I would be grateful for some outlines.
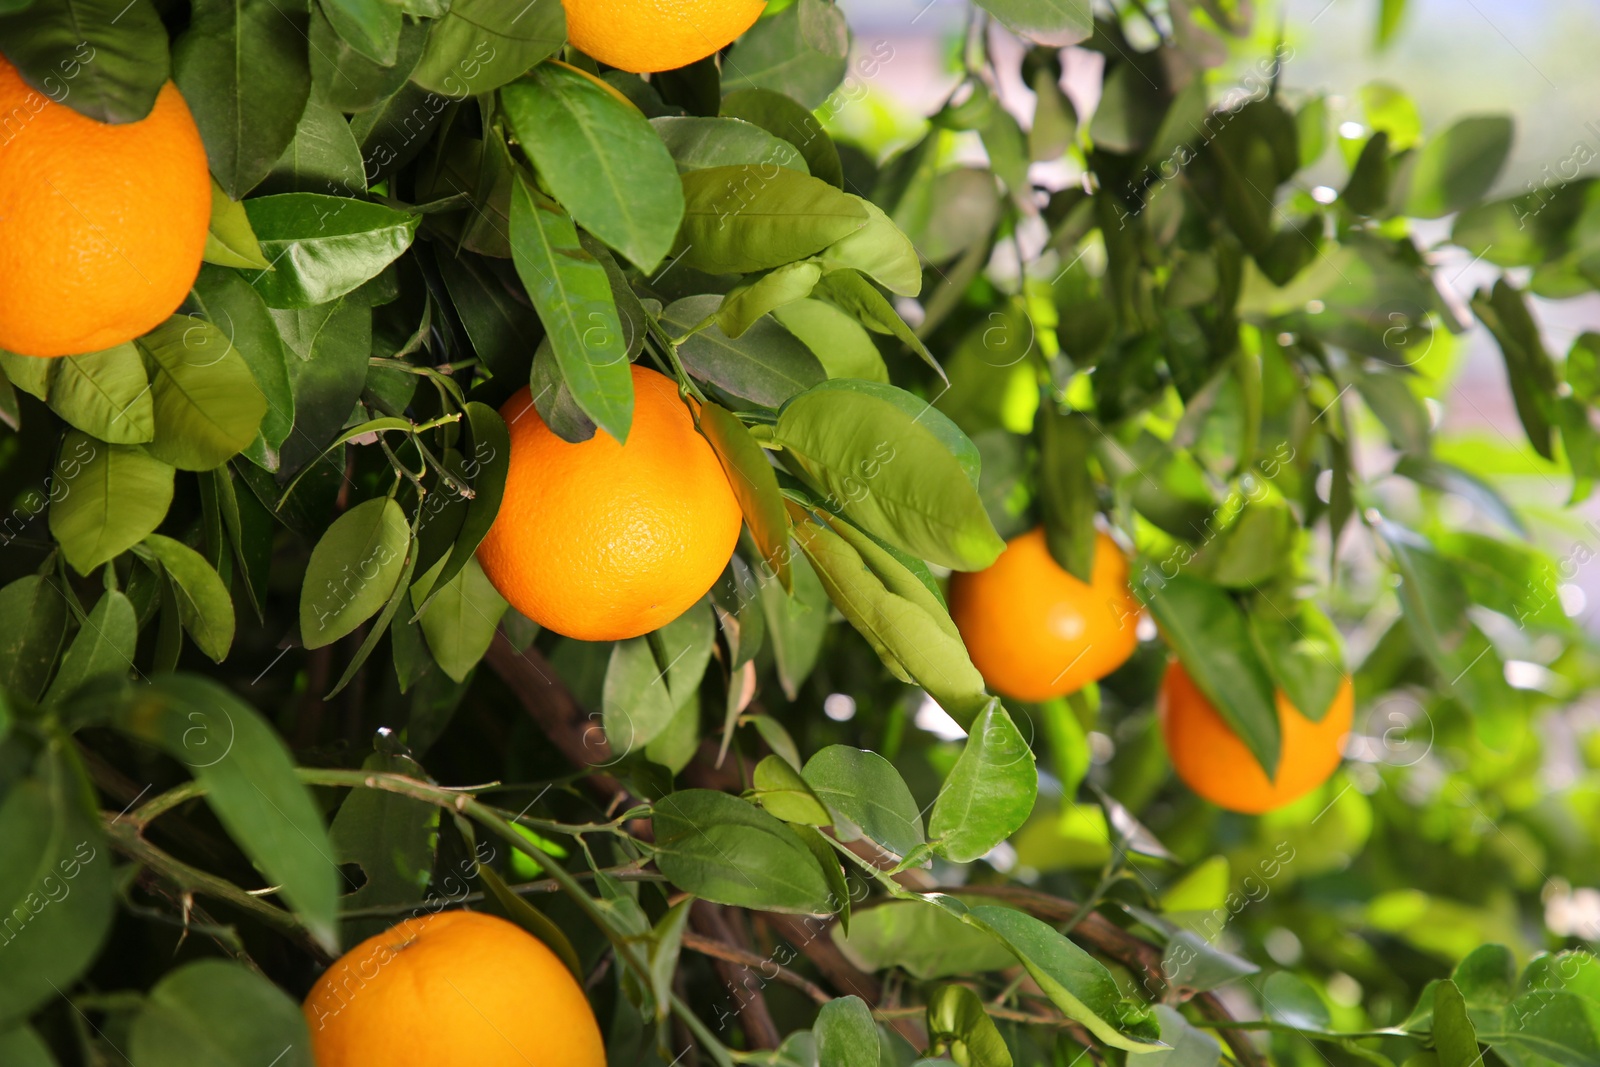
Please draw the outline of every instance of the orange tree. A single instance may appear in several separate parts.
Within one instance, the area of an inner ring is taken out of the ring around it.
[[[1502,115],[1427,130],[1393,86],[1368,86],[1334,132],[1334,103],[1279,86],[1289,45],[1260,38],[1234,3],[1104,5],[982,0],[951,47],[956,88],[907,144],[862,143],[860,109],[895,49],[859,40],[828,0],[750,5],[605,5],[589,0],[0,0],[0,309],[5,516],[0,631],[0,1056],[4,1064],[303,1065],[313,1062],[542,1062],[597,1023],[611,1065],[1152,1064],[1576,1067],[1600,1063],[1600,964],[1583,951],[1600,874],[1600,743],[1564,710],[1600,668],[1575,618],[1595,537],[1561,509],[1589,496],[1599,465],[1600,335],[1553,354],[1529,305],[1595,289],[1600,192],[1581,179],[1489,201],[1514,131]],[[1521,432],[1488,440],[1446,432],[1458,338],[1475,318],[1497,341]],[[464,938],[421,932],[435,914],[467,908],[515,924]],[[187,235],[198,134],[212,179],[206,243]],[[1434,273],[1441,255],[1505,271],[1475,294]],[[1101,86],[1091,113],[1062,90],[1064,68],[1096,60]],[[430,985],[375,997],[392,959]]]

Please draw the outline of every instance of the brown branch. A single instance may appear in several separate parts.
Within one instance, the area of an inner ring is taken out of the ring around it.
[[[777,1049],[781,1039],[762,992],[766,979],[753,971],[748,960],[736,962],[714,954],[715,966],[729,992],[737,998],[740,1020],[749,1046],[754,1049]],[[691,905],[690,920],[697,934],[696,941],[704,940],[742,953],[735,945],[737,939],[720,906],[704,900],[697,900]],[[763,962],[752,953],[743,953],[754,958],[758,968]],[[754,973],[756,980],[750,981]]]
[[[824,1004],[833,999],[826,991],[800,974],[779,965],[768,956],[764,956],[688,930],[683,936],[683,947],[704,955],[734,963],[750,968],[773,968],[776,979],[799,990],[819,1005]]]
[[[843,994],[859,996],[870,1007],[877,1008],[883,1000],[883,986],[875,977],[855,967],[836,946],[828,934],[831,920],[774,913],[760,913],[759,918],[808,960],[828,982]],[[925,1036],[914,1018],[900,1018],[890,1024],[918,1049],[925,1047]]]
[[[524,709],[562,754],[577,768],[594,771],[585,779],[595,793],[608,802],[626,796],[627,791],[620,782],[600,769],[614,762],[613,750],[598,722],[590,717],[569,690],[561,683],[554,669],[534,646],[519,651],[501,631],[497,631],[484,660],[505,683]]]

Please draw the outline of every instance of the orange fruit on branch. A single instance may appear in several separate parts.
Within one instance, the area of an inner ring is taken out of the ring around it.
[[[673,381],[655,371],[634,365],[634,416],[625,446],[602,429],[584,443],[567,443],[544,424],[525,387],[501,408],[511,439],[510,464],[500,510],[477,554],[487,578],[514,608],[547,629],[586,641],[616,640],[642,635],[674,620],[708,592],[731,557],[743,521],[739,505],[715,452],[698,430]]]
[[[8,116],[0,132],[0,348],[31,356],[50,357],[104,350],[138,337],[165,321],[185,299],[198,273],[209,227],[212,188],[203,144],[185,100],[171,81],[162,86],[150,115],[136,122],[113,125],[90,119],[30,88],[12,64],[0,57],[0,115]]]
[[[569,42],[585,54],[610,66],[636,73],[664,71],[686,66],[720,50],[752,26],[766,6],[766,0],[562,0],[566,15]]]
[[[554,952],[519,927],[496,917],[464,911],[447,911],[405,921],[365,941],[336,961],[318,980],[303,1004],[317,1067],[428,1067],[469,1063],[479,1067],[605,1067],[606,1057],[600,1031],[584,992]]]
[[[1128,586],[1128,562],[1114,541],[1103,532],[1097,533],[1090,582],[1085,583],[1064,569],[1050,555],[1042,526],[1012,539],[994,563],[980,572],[952,574],[949,591],[950,611],[975,666],[993,691],[1022,700],[1040,701],[1070,693],[1112,672],[1129,658],[1137,646],[1136,629],[1141,607]]]
[[[1294,707],[1281,690],[1275,694],[1280,731],[1280,757],[1275,776],[1270,779],[1242,740],[1236,735],[1176,659],[1167,668],[1158,697],[1158,715],[1165,744],[1178,776],[1198,795],[1223,808],[1249,814],[1266,813],[1293,802],[1327,781],[1341,763],[1341,744],[1352,723],[1354,708],[1353,690],[1349,677],[1344,678],[1329,708],[1319,721],[1313,722]]]

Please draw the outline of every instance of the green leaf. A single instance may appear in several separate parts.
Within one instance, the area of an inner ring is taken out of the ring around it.
[[[255,439],[269,405],[248,364],[217,325],[205,320],[176,316],[139,340],[139,344],[155,364],[152,384],[155,435],[146,450],[154,457],[183,470],[211,470],[241,451]]]
[[[1376,81],[1363,86],[1359,93],[1364,115],[1371,130],[1385,132],[1389,151],[1399,152],[1415,146],[1422,138],[1422,119],[1414,102],[1404,90],[1390,82]]]
[[[867,329],[894,337],[915,353],[943,379],[948,380],[943,369],[922,341],[909,327],[880,292],[863,276],[852,270],[841,270],[826,274],[814,292],[853,315]]]
[[[842,188],[843,176],[837,148],[820,123],[810,110],[788,96],[766,89],[753,88],[728,91],[722,100],[721,114],[753,123],[794,146],[803,157],[810,175]]]
[[[272,310],[271,315],[279,330],[285,352],[284,363],[293,399],[294,424],[276,456],[279,474],[294,473],[319,456],[346,422],[366,383],[371,349],[372,310],[352,301],[341,301],[329,308],[304,310]]]
[[[235,613],[229,592],[216,571],[204,557],[185,544],[158,534],[152,534],[143,541],[144,546],[161,564],[173,584],[183,625],[199,649],[216,662],[221,663],[230,649],[235,631]]]
[[[243,204],[231,198],[212,177],[212,210],[203,262],[226,267],[267,270],[271,265],[262,254]]]
[[[906,857],[925,841],[919,808],[895,766],[876,753],[843,745],[830,745],[817,752],[802,769],[802,777],[833,816],[835,835],[846,842],[864,836],[897,857]]]
[[[1248,617],[1251,636],[1261,660],[1277,689],[1282,691],[1294,708],[1311,721],[1320,721],[1331,706],[1346,677],[1341,636],[1331,620],[1312,602],[1304,601],[1291,605],[1287,613],[1263,594]]]
[[[1600,1001],[1565,991],[1537,990],[1514,999],[1506,1012],[1505,1035],[1483,1034],[1482,1038],[1499,1048],[1503,1039],[1513,1049],[1565,1067],[1587,1067],[1600,1060]]]
[[[58,1067],[56,1060],[48,1047],[33,1028],[25,1025],[0,1031],[0,1061],[15,1067]]]
[[[107,589],[83,621],[83,625],[64,656],[59,670],[44,698],[46,703],[57,703],[69,698],[85,684],[105,675],[116,675],[124,679],[136,671],[134,662],[138,633],[138,621],[132,604],[123,593]]]
[[[729,794],[692,788],[670,794],[655,804],[652,819],[655,838],[655,859],[663,874],[676,886],[712,902],[764,911],[821,914],[837,910],[828,878],[808,847],[793,830],[772,816]]]
[[[556,198],[576,222],[647,273],[653,272],[672,246],[683,212],[682,191],[674,180],[678,170],[667,149],[643,115],[594,78],[559,63],[542,63],[501,93],[502,104],[521,145]]]
[[[881,354],[864,327],[843,310],[826,301],[810,298],[787,304],[773,311],[773,316],[782,326],[805,344],[818,359],[829,378],[854,378],[889,384],[888,371]]]
[[[0,634],[0,689],[34,702],[41,697],[63,647],[68,629],[68,606],[54,578],[29,574],[0,588],[0,617],[15,621]]]
[[[816,178],[785,169],[748,166],[712,167],[681,175],[686,205],[674,250],[684,265],[708,273],[748,273],[777,267],[814,254],[867,225],[869,216],[863,202]]]
[[[1093,31],[1093,18],[1090,5],[1082,0],[979,0],[979,4],[1020,36],[1044,45],[1063,47],[1075,44],[1090,37]]]
[[[1277,1022],[1302,1030],[1314,1032],[1327,1032],[1331,1026],[1331,1018],[1328,1008],[1318,993],[1302,979],[1288,971],[1278,971],[1268,976],[1263,986],[1262,997],[1267,1017]]]
[[[314,96],[337,111],[348,113],[364,111],[398,91],[419,64],[435,23],[407,20],[401,26],[396,57],[392,64],[380,65],[370,60],[339,35],[319,6],[313,6],[309,30],[310,62]]]
[[[260,195],[300,192],[329,194],[341,196],[358,196],[366,192],[365,162],[348,122],[341,112],[323,102],[314,94],[307,102],[293,140],[255,192]],[[367,0],[386,7],[384,0]],[[242,264],[262,268],[266,264]]]
[[[725,60],[723,87],[726,92],[762,88],[790,97],[808,108],[817,109],[845,76],[850,46],[850,31],[843,11],[823,0],[799,0],[776,14],[759,20],[734,45]]]
[[[398,50],[403,17],[400,7],[382,0],[319,0],[318,7],[341,38],[358,52],[373,62],[383,65],[392,65],[398,60]]]
[[[0,970],[0,1027],[23,1020],[74,983],[95,958],[113,919],[113,860],[98,818],[92,789],[72,749],[55,740],[38,755],[31,774],[11,784],[0,804],[0,913],[6,917],[3,950],[6,963]]]
[[[738,500],[747,525],[765,561],[784,587],[789,589],[792,584],[789,567],[789,522],[775,473],[765,452],[743,424],[727,410],[715,404],[708,403],[701,406],[699,417],[700,430],[713,447]]]
[[[752,773],[752,799],[775,816],[785,822],[817,827],[828,826],[833,823],[833,817],[797,769],[779,754],[769,754],[758,763]]]
[[[1246,616],[1225,590],[1209,582],[1181,573],[1169,579],[1146,564],[1134,587],[1154,615],[1162,633],[1201,692],[1211,702],[1232,732],[1244,742],[1271,779],[1275,774],[1280,752],[1280,729],[1272,681],[1253,644]]]
[[[5,41],[5,56],[32,88],[48,98],[98,122],[120,124],[141,120],[149,114],[171,70],[167,34],[155,6],[146,0],[124,3],[113,0],[58,0],[52,3],[35,3],[21,11],[0,17],[0,40]]]
[[[1474,295],[1471,302],[1473,311],[1494,336],[1504,357],[1509,385],[1518,416],[1533,448],[1546,460],[1553,456],[1551,413],[1557,382],[1555,369],[1523,293],[1502,276],[1487,294],[1481,290]]]
[[[1408,0],[1381,0],[1379,14],[1374,30],[1374,46],[1381,51],[1392,41],[1403,19]]]
[[[494,521],[502,499],[510,461],[510,442],[508,428],[497,411],[478,401],[469,401],[466,406],[467,422],[471,432],[472,453],[464,465],[464,472],[471,478],[474,496],[468,503],[465,516],[449,556],[437,579],[439,583],[449,582],[473,559],[479,545]]]
[[[1043,403],[1036,415],[1040,450],[1039,493],[1041,515],[1051,556],[1063,569],[1085,583],[1090,582],[1098,538],[1094,522],[1098,504],[1089,464],[1093,448],[1092,423],[1086,414],[1062,411],[1053,403]]]
[[[315,546],[306,569],[299,612],[301,639],[306,648],[318,648],[340,639],[378,612],[391,597],[406,559],[410,533],[402,508],[392,499],[376,498],[361,502],[335,520]]]
[[[48,390],[50,408],[71,425],[105,442],[121,444],[135,444],[150,441],[155,433],[150,383],[137,348],[130,342],[99,352],[51,360]]]
[[[917,979],[924,981],[960,975],[1002,970],[1015,965],[1015,957],[1002,941],[979,925],[965,923],[945,908],[930,907],[920,902],[891,900],[856,913],[847,936],[837,929],[831,932],[835,944],[859,968],[870,973],[898,966]]]
[[[787,401],[779,415],[773,438],[833,507],[874,535],[919,558],[954,569],[975,570],[988,566],[1005,547],[988,518],[976,488],[977,450],[944,414],[907,393],[876,383],[840,380],[822,383]]]
[[[761,606],[772,649],[780,685],[788,699],[794,700],[801,686],[814,668],[829,621],[829,596],[815,571],[804,556],[795,557],[791,552],[789,556],[792,581],[792,594],[787,592],[780,581],[758,580]]]
[[[0,362],[10,383],[19,389],[42,400],[47,400],[54,363],[53,359],[20,355],[0,349]]]
[[[269,173],[292,140],[312,88],[304,16],[284,9],[272,0],[195,0],[189,27],[173,46],[173,76],[195,118],[206,147],[211,172],[231,199],[240,200]]]
[[[802,261],[785,265],[758,277],[754,281],[730,291],[724,298],[716,314],[716,326],[730,338],[737,339],[766,314],[808,297],[823,272],[822,266],[812,261]]]
[[[678,346],[679,355],[687,371],[696,378],[709,382],[731,395],[773,409],[781,407],[785,401],[826,380],[820,363],[798,340],[771,321],[757,322],[734,340],[713,324],[690,334],[691,330],[718,313],[720,298],[710,295],[685,297],[668,306],[660,316],[663,324],[689,336]]]
[[[626,442],[633,415],[633,387],[627,345],[604,267],[581,247],[573,221],[559,206],[536,193],[520,175],[514,184],[511,212],[512,251],[516,269],[546,327],[563,379],[584,414],[619,442]]]
[[[164,519],[173,496],[174,468],[131,446],[103,444],[74,431],[65,436],[53,475],[62,488],[50,509],[49,528],[72,568],[83,575],[127,550],[150,534]]]
[[[804,158],[794,145],[751,122],[731,117],[711,118],[696,116],[663,116],[649,120],[651,126],[667,147],[680,172],[719,166],[746,165],[763,165],[767,167],[782,167],[805,174],[811,173]]]
[[[463,682],[488,649],[500,619],[508,605],[484,574],[474,557],[469,560],[452,579],[436,588],[420,621],[430,651],[442,670],[455,682]]]
[[[252,461],[266,465],[270,453],[272,466],[276,466],[276,450],[281,446],[294,424],[294,394],[285,360],[286,354],[273,317],[254,288],[236,271],[217,266],[203,266],[191,296],[201,314],[229,338],[236,353],[243,359],[267,405],[261,418],[257,437],[245,449]]]
[[[1435,985],[1432,1039],[1440,1067],[1477,1067],[1483,1062],[1473,1024],[1468,1016],[1466,1003],[1461,991],[1454,982],[1447,979]]]
[[[258,273],[249,279],[269,308],[313,308],[338,299],[379,274],[411,245],[420,216],[347,197],[308,193],[292,193],[251,199],[244,203],[262,250],[275,269]]]
[[[386,790],[358,788],[349,792],[333,819],[328,835],[335,859],[342,867],[353,866],[361,872],[361,886],[341,897],[341,907],[347,911],[376,905],[421,903],[425,897],[435,861],[435,838],[438,832],[440,810],[437,806]],[[422,768],[408,757],[374,752],[363,761],[362,770],[426,777]]]
[[[152,1067],[256,1067],[264,1053],[278,1057],[272,1067],[312,1067],[311,1039],[300,1006],[268,979],[239,963],[211,959],[191,962],[165,976],[150,992],[134,1020],[128,1037],[131,1062]]]
[[[967,917],[1002,939],[1055,1006],[1107,1045],[1133,1052],[1153,1051],[1158,1029],[1149,1006],[1124,1000],[1114,978],[1103,965],[1048,925],[1019,911],[992,905],[972,907]]]
[[[1022,827],[1032,812],[1038,791],[1038,776],[1032,750],[999,700],[994,698],[976,718],[962,752],[933,805],[928,830],[935,852],[954,862],[970,862],[981,857]]]
[[[275,730],[258,712],[218,683],[192,676],[167,675],[149,685],[125,689],[114,720],[121,729],[155,744],[186,766],[205,789],[207,802],[229,835],[260,870],[268,884],[281,886],[281,893],[318,943],[336,953],[339,876],[323,819],[308,789],[298,780],[289,751]],[[91,691],[79,699],[105,700]]]
[[[911,297],[917,296],[923,286],[921,261],[912,243],[887,215],[873,203],[864,199],[859,201],[869,214],[866,225],[823,249],[815,258],[825,272],[852,268],[872,278],[896,294]]]
[[[613,645],[605,677],[602,702],[603,723],[605,734],[614,752],[624,755],[642,749],[668,728],[679,706],[668,685],[666,669],[659,664],[647,637],[640,637],[617,642]]]
[[[862,634],[891,672],[902,680],[919,684],[948,712],[959,721],[970,720],[987,701],[981,676],[973,666],[947,613],[905,567],[882,549],[861,538],[856,544],[830,529],[809,521],[797,523],[793,533],[831,599],[848,621]]]
[[[1010,1051],[996,1026],[985,1010],[982,1000],[972,989],[959,985],[942,986],[928,998],[926,1009],[928,1036],[934,1049],[947,1052],[962,1067],[1011,1067],[1013,1061]]]
[[[515,79],[560,49],[566,38],[565,12],[560,4],[538,3],[530,5],[524,0],[453,0],[447,13],[432,26],[426,51],[410,77],[415,84],[455,100],[491,91]]]
[[[819,1010],[813,1029],[816,1041],[819,1067],[878,1067],[881,1055],[878,1029],[868,1005],[859,997],[851,995],[832,999]]]
[[[1143,1058],[1148,1067],[1217,1067],[1221,1062],[1221,1048],[1216,1038],[1210,1033],[1191,1025],[1180,1011],[1163,1003],[1154,1008],[1161,1025],[1161,1040],[1171,1049],[1154,1051]]]
[[[1509,155],[1514,132],[1512,120],[1506,116],[1470,116],[1460,120],[1424,145],[1411,172],[1411,181],[1405,208],[1407,214],[1422,218],[1439,218],[1475,204],[1487,194],[1502,170]]]

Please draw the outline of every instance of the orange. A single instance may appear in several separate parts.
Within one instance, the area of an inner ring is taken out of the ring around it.
[[[1270,780],[1244,743],[1235,735],[1179,662],[1173,661],[1167,669],[1158,698],[1158,714],[1165,744],[1179,777],[1197,794],[1222,808],[1254,815],[1271,811],[1298,799],[1324,783],[1340,765],[1342,740],[1350,729],[1354,712],[1353,687],[1346,676],[1324,717],[1315,723],[1299,712],[1280,690],[1275,697],[1281,734],[1280,759],[1275,778]]]
[[[606,1057],[600,1031],[584,992],[557,956],[541,942],[506,920],[467,911],[447,911],[405,921],[365,941],[335,962],[318,980],[303,1004],[316,1067],[430,1067],[469,1063],[479,1067],[605,1067]]]
[[[949,592],[950,611],[974,664],[993,691],[1022,700],[1040,701],[1070,693],[1109,674],[1128,659],[1137,645],[1136,627],[1141,608],[1128,586],[1128,562],[1113,539],[1098,531],[1090,583],[1083,582],[1058,565],[1049,552],[1042,526],[1012,539],[994,563],[982,572],[952,574]]]
[[[45,358],[112,348],[152,330],[179,308],[197,276],[209,228],[211,188],[204,147],[188,107],[173,82],[162,87],[150,115],[134,123],[111,125],[92,120],[30,88],[11,64],[0,57],[0,349]]]
[[[664,71],[686,66],[720,50],[752,26],[766,6],[766,0],[562,0],[566,13],[569,42],[588,56],[615,68],[637,73]]]
[[[544,424],[524,387],[501,410],[511,435],[509,472],[499,513],[477,552],[486,576],[513,607],[545,628],[585,641],[617,640],[646,634],[675,619],[707,593],[727,564],[739,535],[741,510],[714,450],[698,432],[674,381],[638,365],[631,367],[635,394],[633,420],[625,446],[600,429],[587,442],[566,443]]]

